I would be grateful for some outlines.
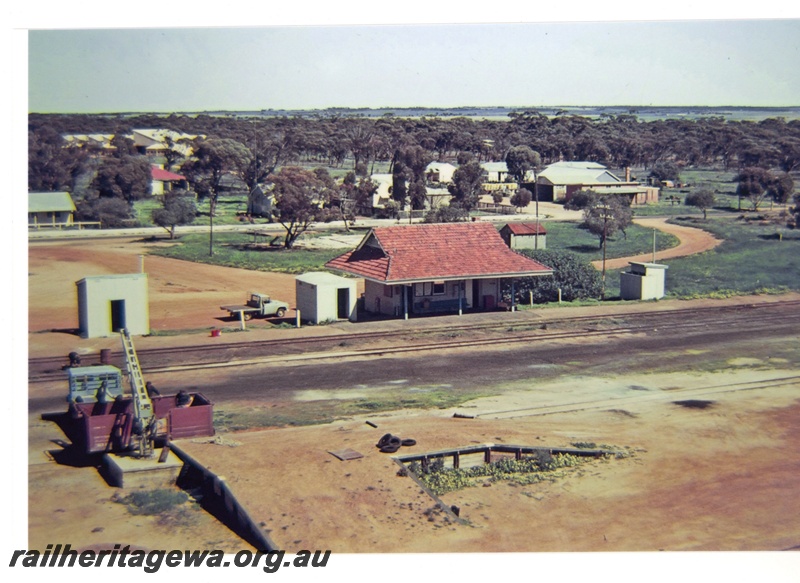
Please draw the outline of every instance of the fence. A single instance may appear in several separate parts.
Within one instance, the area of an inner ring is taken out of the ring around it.
[[[81,231],[85,227],[91,227],[102,228],[102,224],[98,221],[96,222],[88,221],[64,223],[54,221],[50,222],[41,222],[36,221],[28,224],[28,228],[37,230],[42,228],[69,229],[76,228]]]

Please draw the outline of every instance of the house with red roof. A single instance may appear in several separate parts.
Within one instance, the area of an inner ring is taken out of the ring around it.
[[[151,195],[158,196],[166,194],[175,188],[179,188],[186,189],[188,184],[186,177],[166,170],[157,165],[151,165]]]
[[[546,249],[546,230],[544,226],[537,222],[533,223],[525,222],[513,222],[505,225],[500,229],[499,233],[508,247],[514,250],[521,249],[535,250]]]
[[[461,314],[464,310],[494,310],[501,302],[501,281],[522,277],[553,275],[551,269],[512,250],[506,245],[496,228],[490,223],[473,222],[390,226],[371,229],[356,248],[328,262],[325,267],[363,278],[365,282],[364,308],[367,312],[408,318],[409,314],[443,313],[448,312]]]

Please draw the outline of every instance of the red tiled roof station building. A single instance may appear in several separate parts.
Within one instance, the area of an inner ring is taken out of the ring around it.
[[[364,311],[379,314],[401,316],[441,312],[456,312],[460,314],[465,310],[494,310],[500,305],[501,280],[522,277],[551,275],[553,270],[508,248],[493,224],[476,222],[410,225],[373,228],[367,233],[357,248],[328,262],[326,267],[360,277],[365,279]]]

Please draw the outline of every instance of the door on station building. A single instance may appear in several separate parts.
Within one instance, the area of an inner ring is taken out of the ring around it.
[[[111,328],[112,332],[119,332],[121,329],[126,328],[126,319],[125,300],[111,300],[110,304],[111,306]]]
[[[349,311],[350,301],[349,292],[350,292],[349,288],[339,288],[337,295],[337,317],[340,319],[349,319],[350,315]]]

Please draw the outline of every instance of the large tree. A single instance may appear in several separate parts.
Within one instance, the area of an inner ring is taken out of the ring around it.
[[[514,146],[507,151],[505,158],[506,165],[509,173],[519,185],[526,181],[528,174],[541,164],[541,155],[528,146]]]
[[[768,189],[772,180],[772,177],[767,169],[755,166],[745,168],[737,175],[736,180],[738,184],[736,192],[738,195],[741,207],[741,199],[746,199],[751,203],[753,211],[757,211],[760,205],[768,195]]]
[[[541,155],[528,146],[516,146],[509,149],[505,157],[506,166],[510,175],[514,177],[520,188],[526,180],[529,174],[542,164]],[[535,198],[535,211],[537,217],[539,213],[539,208],[538,189],[534,186],[534,192],[532,193]],[[521,202],[519,198],[516,201]]]
[[[76,220],[83,222],[99,222],[102,228],[119,228],[131,226],[133,211],[132,207],[122,198],[105,198],[92,197],[79,201],[76,205]]]
[[[75,180],[84,170],[87,166],[89,157],[85,149],[78,147],[66,147],[62,136],[52,129],[46,127],[28,133],[28,191],[69,191],[74,192]]]
[[[707,220],[707,210],[715,205],[715,196],[713,191],[707,188],[703,188],[688,194],[685,199],[685,205],[697,207],[702,211],[704,220]]]
[[[786,204],[790,199],[794,191],[794,180],[788,172],[783,172],[772,176],[767,188],[768,193],[777,204]]]
[[[175,190],[165,195],[163,202],[163,207],[152,212],[152,219],[155,224],[165,229],[170,234],[170,239],[175,239],[176,226],[191,224],[196,217],[197,211],[194,197],[185,191],[181,190]]]
[[[407,202],[412,209],[420,209],[424,208],[426,198],[425,171],[428,165],[432,160],[430,153],[420,146],[412,146],[398,149],[395,153],[393,160],[393,183],[392,198],[398,202],[403,207]]]
[[[330,199],[333,193],[329,182],[322,173],[311,171],[296,167],[285,167],[270,176],[270,181],[273,185],[273,193],[275,200],[273,211],[275,218],[283,226],[286,231],[284,242],[285,248],[291,249],[299,236],[303,233],[317,220],[324,219],[329,212],[325,207],[330,204]]]
[[[516,207],[517,213],[528,206],[532,200],[533,196],[529,190],[525,188],[519,188],[510,198],[510,203]]]
[[[680,170],[677,164],[671,161],[659,161],[654,164],[649,175],[653,179],[661,183],[668,181],[676,182],[679,180]]]
[[[349,171],[345,176],[339,188],[335,199],[341,211],[343,219],[345,223],[345,228],[349,231],[349,226],[348,221],[355,220],[355,215],[359,212],[371,212],[373,197],[378,189],[378,184],[366,177],[358,178],[354,171]]]
[[[114,157],[105,159],[99,169],[92,183],[92,188],[100,198],[120,198],[132,205],[134,201],[148,197],[151,193],[151,166],[149,160],[142,156],[124,156],[119,158]]]
[[[478,162],[473,160],[459,167],[453,172],[452,183],[448,185],[448,190],[451,195],[451,205],[457,206],[468,212],[477,207],[485,178],[485,173]]]
[[[200,199],[208,198],[212,217],[216,211],[216,206],[224,176],[231,175],[244,179],[246,171],[250,163],[252,155],[249,149],[242,143],[233,139],[224,138],[216,139],[198,140],[195,145],[193,155],[181,166],[181,171]]]
[[[584,209],[584,226],[599,239],[599,248],[604,250],[606,241],[618,231],[623,232],[632,222],[633,215],[630,206],[630,201],[627,197],[620,195],[595,195]]]

